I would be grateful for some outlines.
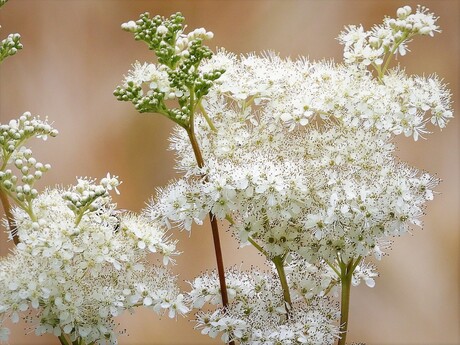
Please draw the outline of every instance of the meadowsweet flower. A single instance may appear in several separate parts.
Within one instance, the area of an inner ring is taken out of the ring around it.
[[[426,202],[432,199],[439,180],[396,159],[393,137],[402,134],[417,140],[429,133],[429,123],[443,129],[453,116],[449,91],[436,76],[423,77],[406,75],[399,67],[389,69],[394,54],[406,55],[408,42],[417,35],[432,35],[439,30],[434,15],[421,6],[413,13],[409,6],[397,10],[396,18],[385,18],[383,24],[366,31],[360,26],[349,26],[338,38],[344,46],[343,65],[331,61],[311,62],[304,58],[284,59],[273,53],[237,55],[220,50],[214,55],[200,43],[213,35],[200,28],[187,35],[183,34],[182,15],[176,14],[167,19],[143,14],[137,22],[123,25],[139,39],[145,41],[158,57],[159,65],[138,64],[115,93],[119,100],[131,101],[140,112],[157,112],[175,121],[179,126],[171,138],[171,147],[177,154],[176,167],[184,175],[160,189],[144,215],[167,228],[176,227],[190,231],[193,223],[201,224],[206,216],[228,221],[241,246],[251,244],[275,266],[272,272],[241,272],[234,268],[224,272],[204,274],[194,280],[187,298],[193,308],[202,309],[207,303],[220,304],[225,279],[230,304],[224,308],[198,312],[197,328],[211,337],[219,336],[223,342],[237,341],[244,344],[330,344],[340,335],[340,344],[345,344],[348,322],[349,288],[363,281],[370,287],[375,286],[376,268],[363,260],[371,255],[380,260],[391,243],[390,238],[408,233],[411,225],[420,226]],[[329,294],[336,296],[341,287],[342,309],[339,331],[333,324],[336,315],[329,301]],[[176,99],[178,107],[170,108],[165,101]]]
[[[20,36],[17,32],[13,34],[9,34],[7,38],[2,40],[0,43],[0,63],[6,58],[8,57],[16,54],[18,50],[22,49],[23,47],[22,43],[20,41]],[[0,0],[0,7],[1,7],[9,0]]]
[[[239,120],[237,110],[227,112],[225,117],[215,119],[217,133],[206,132],[206,125],[198,123],[203,136],[202,147],[207,163],[201,172],[207,176],[207,181],[202,181],[191,175],[170,185],[158,193],[156,202],[151,208],[151,216],[168,224],[172,220],[189,229],[195,218],[201,222],[210,209],[221,220],[231,215],[235,223],[233,227],[244,245],[249,236],[258,242],[270,256],[284,255],[290,252],[297,252],[313,261],[319,258],[333,261],[339,251],[345,257],[365,256],[374,254],[380,258],[379,240],[389,236],[396,236],[406,233],[410,223],[418,225],[426,201],[432,199],[432,191],[438,180],[426,173],[422,173],[394,160],[394,147],[387,133],[374,133],[363,128],[348,128],[331,124],[319,129],[312,126],[289,132],[283,125],[272,126],[271,112],[260,119],[257,125],[243,117]],[[189,164],[189,151],[179,151],[179,167],[186,168]],[[217,149],[223,138],[231,149],[221,152]],[[180,131],[174,140],[173,146],[180,141]]]
[[[25,209],[32,215],[33,211],[30,207],[31,201],[38,196],[38,191],[34,186],[36,182],[42,178],[43,174],[52,167],[48,164],[44,164],[40,162],[34,157],[31,149],[24,146],[25,142],[34,137],[46,140],[48,136],[54,137],[59,133],[46,120],[42,120],[38,117],[33,117],[30,112],[26,112],[17,119],[13,119],[7,124],[0,124],[0,164],[3,168],[0,171],[0,193],[1,193],[15,201],[17,205]],[[15,229],[11,228],[11,235],[14,235]]]
[[[146,258],[147,252],[158,253],[168,258],[177,254],[174,243],[166,238],[164,228],[142,216],[127,212],[117,213],[108,192],[120,183],[115,177],[108,175],[98,184],[93,180],[80,178],[77,185],[67,190],[49,189],[33,200],[32,207],[36,219],[32,219],[23,209],[14,209],[15,222],[20,242],[10,255],[0,260],[0,274],[1,280],[0,307],[1,321],[7,318],[16,323],[21,313],[32,310],[36,334],[51,333],[57,336],[68,333],[73,340],[80,338],[88,343],[105,340],[115,344],[117,336],[113,319],[125,310],[140,306],[147,306],[159,314],[166,310],[170,317],[187,312],[176,284],[176,279],[166,267],[151,265]],[[6,330],[1,336],[6,337]]]
[[[364,281],[367,286],[371,288],[375,286],[375,282],[374,278],[378,276],[378,273],[376,272],[376,268],[374,265],[367,263],[360,265],[357,266],[355,271],[353,274],[352,283],[355,287],[359,285],[361,281]]]
[[[272,117],[279,120],[292,130],[298,126],[304,126],[318,118],[337,120],[348,126],[364,126],[370,129],[411,136],[416,140],[422,135],[428,132],[426,128],[427,120],[431,120],[432,124],[443,128],[452,116],[450,93],[436,76],[426,77],[404,75],[403,71],[397,69],[391,70],[379,79],[373,77],[368,71],[356,69],[353,65],[336,65],[331,62],[321,62],[313,63],[303,59],[292,61],[288,59],[284,60],[272,53],[259,56],[252,55],[238,57],[220,50],[210,61],[208,66],[204,64],[203,69],[225,68],[226,72],[217,80],[213,92],[202,102],[209,107],[220,102],[219,95],[236,100],[240,107],[252,100],[256,105],[262,102],[265,112],[272,112]],[[261,90],[262,85],[268,86]],[[251,65],[246,64],[250,59]]]
[[[136,22],[132,21],[123,24],[122,28],[133,33],[136,40],[145,41],[158,57],[159,65],[146,63],[142,64],[138,62],[134,64],[133,68],[125,79],[123,84],[117,87],[114,93],[118,100],[130,101],[139,112],[156,112],[169,118],[184,128],[188,127],[193,114],[194,105],[190,105],[191,99],[198,101],[208,93],[213,81],[219,78],[223,71],[219,70],[208,71],[204,74],[198,67],[202,60],[210,58],[213,54],[208,47],[203,45],[203,41],[213,38],[212,33],[200,28],[185,34],[184,17],[179,13],[174,14],[167,19],[160,16],[150,17],[149,13],[143,13]],[[171,108],[164,102],[175,98],[179,99],[177,108]]]
[[[200,311],[196,317],[196,328],[200,329],[202,333],[214,338],[220,335],[222,341],[226,343],[230,340],[235,340],[242,344],[332,344],[338,336],[338,329],[334,322],[338,315],[335,306],[325,298],[320,299],[312,297],[306,302],[301,298],[297,299],[291,306],[288,318],[280,284],[276,277],[273,273],[259,271],[254,269],[249,272],[243,272],[235,268],[228,270],[226,275],[229,292],[230,304],[227,310],[220,308],[213,311]],[[215,271],[198,277],[191,283],[192,289],[188,296],[194,308],[201,308],[205,303],[218,304],[220,299],[218,280]]]
[[[435,32],[439,32],[439,27],[435,24],[437,19],[433,13],[429,13],[427,8],[418,6],[414,14],[410,6],[405,6],[398,9],[396,18],[385,18],[382,25],[376,25],[369,31],[364,31],[363,26],[350,26],[339,36],[339,40],[344,46],[344,62],[348,64],[355,64],[365,68],[370,65],[374,65],[378,71],[384,62],[387,54],[396,54],[405,55],[407,51],[407,44],[415,35],[426,35],[433,36]]]
[[[4,39],[0,42],[0,62],[4,60],[4,59],[8,57],[16,54],[19,49],[20,51],[23,47],[22,43],[20,41],[21,36],[17,33],[13,33],[15,34],[10,34]]]

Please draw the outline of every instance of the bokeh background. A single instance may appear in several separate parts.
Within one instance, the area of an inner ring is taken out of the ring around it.
[[[167,150],[171,123],[158,115],[138,115],[130,104],[117,102],[111,93],[135,60],[152,61],[153,57],[145,44],[133,41],[132,35],[121,30],[120,25],[146,11],[167,16],[177,11],[184,12],[189,28],[204,27],[216,35],[210,46],[243,53],[273,50],[294,58],[302,54],[313,59],[332,58],[341,61],[341,47],[335,39],[345,25],[362,23],[367,29],[386,15],[393,15],[398,7],[408,4],[415,8],[417,3],[412,1],[298,0],[163,0],[11,0],[0,10],[1,38],[12,32],[20,32],[25,49],[0,66],[0,122],[4,123],[26,111],[49,117],[61,134],[53,140],[32,143],[34,151],[41,161],[52,163],[53,169],[43,178],[42,185],[73,184],[76,176],[103,177],[108,171],[122,177],[121,196],[115,198],[121,208],[140,210],[158,187],[175,177],[173,153]],[[419,37],[410,45],[411,53],[399,60],[409,73],[428,75],[435,72],[450,84],[457,116],[445,130],[428,135],[428,140],[398,139],[400,159],[436,174],[444,180],[437,190],[441,193],[428,206],[424,229],[414,229],[413,234],[397,240],[391,253],[379,265],[381,276],[372,290],[362,285],[353,289],[349,341],[365,342],[369,345],[460,345],[459,273],[460,269],[460,195],[459,105],[460,0],[437,0],[422,2],[440,17],[439,22],[443,32],[433,38]],[[135,314],[119,317],[120,329],[127,328],[129,336],[120,337],[119,344],[220,344],[192,329],[194,324],[180,317],[177,321],[138,309]],[[177,232],[181,254],[175,269],[185,289],[193,277],[215,265],[210,229],[194,227],[191,235]],[[239,249],[235,240],[227,233],[223,235],[225,265],[264,265],[263,260],[250,248]],[[54,337],[35,338],[23,323],[13,327],[10,344],[59,344]],[[0,255],[6,255],[11,246],[2,230],[0,236]]]

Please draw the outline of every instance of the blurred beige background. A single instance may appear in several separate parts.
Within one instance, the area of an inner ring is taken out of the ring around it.
[[[291,0],[176,1],[94,0],[11,0],[0,10],[1,38],[12,32],[20,32],[25,49],[16,56],[7,59],[0,67],[0,122],[5,122],[27,110],[50,118],[61,132],[58,137],[45,143],[36,141],[32,147],[41,161],[52,163],[53,169],[44,177],[43,185],[72,184],[77,176],[102,177],[109,171],[120,176],[123,181],[121,196],[116,199],[121,208],[140,210],[157,188],[175,176],[172,153],[167,150],[171,123],[158,115],[138,115],[130,104],[116,101],[111,93],[135,60],[152,61],[152,56],[145,44],[134,41],[131,34],[121,31],[120,25],[145,11],[166,16],[177,11],[183,11],[190,29],[203,26],[216,34],[210,47],[221,46],[235,52],[274,50],[285,56],[307,55],[312,59],[330,58],[341,59],[341,47],[335,39],[345,25],[362,23],[366,28],[381,21],[382,15],[393,15],[398,7],[408,4],[415,8],[415,1]],[[400,140],[399,157],[413,165],[436,174],[444,180],[438,189],[440,193],[428,207],[424,230],[414,229],[414,235],[397,240],[390,255],[379,264],[381,275],[373,289],[362,286],[353,289],[349,341],[365,342],[369,345],[448,345],[460,344],[459,270],[460,266],[459,213],[460,200],[459,193],[460,160],[459,156],[459,79],[460,1],[438,0],[422,2],[440,17],[439,22],[443,32],[432,38],[418,38],[409,46],[412,52],[399,60],[409,73],[428,74],[435,72],[451,85],[457,116],[442,133],[437,131],[425,141]],[[120,338],[119,344],[216,344],[220,342],[200,335],[187,320],[159,320],[154,313],[138,310],[135,315],[119,318],[120,329],[127,328],[129,336]],[[191,234],[178,233],[180,250],[184,251],[175,268],[182,281],[191,279],[202,271],[215,268],[210,229],[196,227]],[[264,262],[251,248],[237,249],[237,244],[229,234],[223,234],[225,260],[227,265],[244,263],[243,267]],[[31,344],[59,344],[53,337],[24,336],[24,323],[13,328],[10,344],[14,345]],[[5,255],[11,244],[5,244],[6,235],[1,233],[0,255]]]

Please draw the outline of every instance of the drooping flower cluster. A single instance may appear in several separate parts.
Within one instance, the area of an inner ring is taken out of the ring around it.
[[[261,272],[255,269],[250,272],[243,272],[235,268],[227,271],[226,275],[229,297],[231,302],[227,311],[221,308],[208,312],[202,311],[197,314],[196,328],[201,329],[201,333],[212,337],[221,336],[222,341],[226,343],[230,340],[236,340],[241,344],[311,344],[324,345],[331,344],[338,338],[338,328],[335,323],[338,313],[336,306],[329,299],[310,297],[307,301],[300,297],[295,299],[290,307],[285,305],[283,298],[283,293],[279,281],[274,273],[266,272]],[[220,303],[220,295],[217,275],[213,272],[198,277],[191,283],[192,289],[188,296],[194,308],[201,309],[207,302],[215,305]],[[289,316],[287,316],[287,307],[289,311]]]
[[[10,255],[0,260],[0,321],[8,318],[13,322],[17,322],[21,314],[28,313],[35,324],[35,334],[51,333],[57,336],[68,334],[72,340],[81,339],[86,343],[101,342],[116,343],[117,336],[113,319],[124,311],[139,306],[147,306],[159,314],[166,310],[170,317],[188,312],[176,284],[176,280],[166,267],[154,266],[148,262],[146,255],[150,252],[161,254],[165,264],[176,254],[175,243],[165,238],[164,228],[142,216],[127,212],[118,213],[107,192],[119,184],[117,178],[109,176],[97,184],[93,180],[79,179],[78,184],[68,190],[56,189],[47,190],[32,201],[34,219],[20,208],[13,210],[20,242]],[[88,196],[92,201],[88,203],[82,202]]]

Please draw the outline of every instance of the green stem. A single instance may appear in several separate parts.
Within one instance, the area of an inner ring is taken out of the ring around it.
[[[379,81],[382,82],[382,79],[387,69],[389,64],[393,57],[393,56],[401,43],[403,43],[405,40],[411,38],[406,34],[401,37],[401,39],[397,42],[396,42],[394,46],[390,52],[389,55],[382,68],[378,73],[379,74],[378,77]]]
[[[277,256],[273,258],[272,259],[273,264],[274,262],[279,277],[283,292],[284,300],[286,303],[285,305],[288,317],[292,305],[290,293],[288,284],[284,268],[284,261],[282,257],[281,256]]]
[[[67,340],[64,334],[60,334],[62,335],[58,336],[59,342],[60,340],[61,345],[70,345],[70,344]]]
[[[290,308],[292,304],[290,295],[289,286],[287,281],[285,272],[284,267],[284,260],[285,256],[277,256],[273,258],[270,258],[269,254],[253,239],[250,237],[248,237],[248,241],[261,253],[268,259],[272,261],[276,268],[280,282],[282,287],[284,300],[286,303],[286,307],[287,315],[289,315]],[[230,215],[226,215],[226,218],[233,226],[234,222]]]
[[[261,253],[268,259],[269,259],[269,254],[256,242],[250,237],[248,237],[248,241]]]
[[[331,264],[326,260],[324,260],[329,267],[336,273],[339,278],[340,278],[341,274],[340,273],[337,269],[336,267]]]
[[[216,132],[217,130],[209,116],[200,101],[199,103],[199,107],[202,114],[208,124],[208,125],[212,131]]]
[[[350,298],[351,284],[354,270],[361,259],[359,257],[356,261],[350,260],[349,263],[345,263],[342,261],[339,262],[341,273],[340,277],[341,281],[341,308],[340,329],[340,333],[341,337],[337,345],[346,345],[347,330],[348,332]]]
[[[332,281],[326,289],[325,291],[324,289],[324,296],[327,296],[335,285],[337,284],[337,281]]]
[[[86,208],[81,210],[80,211],[80,212],[77,217],[74,224],[76,225],[74,226],[78,226],[81,221],[84,214],[85,214]]]

